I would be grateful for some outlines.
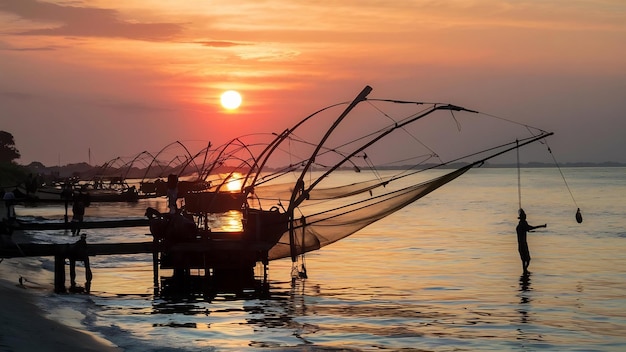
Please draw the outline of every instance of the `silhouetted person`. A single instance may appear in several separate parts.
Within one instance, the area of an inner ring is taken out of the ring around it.
[[[29,173],[25,182],[25,188],[27,193],[26,194],[28,198],[32,195],[34,196],[38,188],[38,177],[33,175],[32,173]]]
[[[87,205],[87,195],[82,193],[82,191],[80,191],[74,198],[72,209],[73,214],[72,223],[72,234],[76,236],[80,234],[81,225],[84,219],[85,209]]]
[[[9,223],[3,219],[1,220],[0,221],[0,248],[14,245],[14,243],[11,237],[13,229]],[[0,261],[1,263],[1,258]]]
[[[73,196],[72,186],[68,183],[64,183],[60,194],[60,198],[65,201],[64,202],[65,208],[64,223],[68,223],[68,206],[69,202]]]
[[[178,176],[173,174],[168,175],[167,188],[167,195],[169,211],[170,214],[175,214],[177,211],[178,187]]]
[[[16,199],[15,193],[12,191],[6,191],[3,196],[3,200],[5,203],[7,213],[6,214],[7,223],[10,224],[14,223],[16,220],[15,208],[14,207]],[[0,220],[1,219],[5,216],[3,215],[4,216],[0,216]]]
[[[83,290],[88,293],[90,292],[90,288],[92,279],[92,273],[90,269],[89,257],[87,253],[86,234],[82,234],[80,238],[77,242],[72,245],[68,258],[70,263],[70,292],[82,292]],[[85,269],[85,274],[86,280],[84,289],[77,286],[76,283],[76,261],[83,261]]]
[[[523,209],[519,209],[519,222],[516,228],[517,235],[518,241],[518,251],[519,251],[523,267],[523,271],[524,275],[528,275],[528,268],[531,259],[527,242],[527,232],[533,230],[537,228],[543,228],[547,227],[547,224],[536,226],[530,226],[526,220],[526,214]]]

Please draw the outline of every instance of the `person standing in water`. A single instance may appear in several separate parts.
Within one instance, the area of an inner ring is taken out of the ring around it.
[[[528,268],[531,259],[527,242],[527,232],[533,230],[537,228],[543,228],[547,227],[547,224],[540,225],[536,226],[530,226],[526,220],[526,214],[523,209],[519,209],[519,222],[516,228],[518,243],[518,249],[522,263],[523,267],[523,274],[525,275],[529,274]]]

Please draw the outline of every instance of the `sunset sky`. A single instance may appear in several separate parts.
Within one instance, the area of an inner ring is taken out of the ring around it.
[[[238,135],[253,132],[279,132],[320,107],[351,99],[366,85],[372,86],[374,97],[446,102],[524,122],[556,133],[550,143],[562,162],[626,162],[626,2],[622,0],[539,1],[467,0],[446,1],[400,0],[291,1],[189,0],[168,1],[138,0],[113,1],[97,0],[38,1],[32,0],[0,0],[0,128],[13,134],[23,165],[37,160],[49,166],[87,161],[89,149],[95,165],[117,157],[158,150],[172,141],[211,141],[216,145]],[[244,96],[240,109],[230,112],[220,106],[220,93],[233,88]]]

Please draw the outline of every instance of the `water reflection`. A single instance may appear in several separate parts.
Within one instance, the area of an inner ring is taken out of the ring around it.
[[[199,297],[183,299],[153,299],[149,314],[153,317],[152,327],[171,330],[185,328],[202,333],[198,330],[211,331],[215,334],[221,334],[234,329],[240,329],[246,326],[261,334],[251,337],[249,344],[257,348],[280,347],[271,343],[273,334],[282,335],[281,331],[289,332],[288,336],[294,340],[291,344],[302,345],[309,345],[313,343],[305,338],[321,329],[314,324],[298,321],[299,318],[308,315],[307,299],[308,295],[318,293],[320,289],[318,285],[310,285],[304,280],[296,280],[292,286],[289,282],[274,282],[271,295],[257,298],[251,297],[244,298],[233,296]],[[165,335],[170,334],[162,330],[161,334]],[[270,332],[269,337],[263,332]],[[145,314],[137,312],[130,313]]]
[[[205,303],[200,301],[186,300],[173,301],[171,300],[155,300],[152,305],[152,314],[172,314],[195,315],[209,315],[209,311],[207,307],[203,307]]]
[[[520,276],[519,282],[520,290],[519,288],[520,306],[518,310],[520,314],[520,322],[525,324],[528,323],[529,314],[528,313],[528,306],[531,302],[530,290],[532,290],[531,285],[530,273],[526,273]]]
[[[160,297],[153,300],[150,314],[159,315],[207,316],[218,313],[226,313],[236,311],[246,314],[246,323],[266,327],[292,326],[292,318],[306,314],[304,280],[297,285],[293,285],[288,292],[285,287],[274,288],[271,295],[265,294],[250,295],[220,294],[208,296],[193,296],[173,298],[169,297]]]
[[[530,305],[532,301],[531,296],[531,273],[529,272],[520,276],[519,283],[519,294],[520,300],[519,307],[517,310],[520,315],[520,322],[522,325],[517,330],[518,334],[517,339],[521,341],[526,346],[534,341],[540,340],[533,336],[533,335],[530,331],[532,325],[529,314]]]
[[[210,228],[214,231],[236,232],[243,230],[242,223],[242,213],[238,211],[229,211],[225,213],[219,215],[221,216],[211,217],[209,220],[209,224]]]
[[[625,251],[626,226],[616,210],[623,201],[624,168],[610,168],[619,178],[610,178],[611,185],[596,177],[600,168],[577,168],[570,171],[591,176],[577,181],[587,185],[588,208],[594,208],[597,227],[570,229],[570,215],[551,219],[552,231],[542,233],[537,255],[550,270],[550,276],[536,272],[528,277],[510,273],[510,243],[494,233],[510,235],[511,225],[504,211],[510,204],[508,191],[515,169],[477,169],[478,177],[461,180],[404,212],[395,214],[393,219],[383,220],[345,240],[310,255],[309,280],[295,287],[289,286],[290,260],[272,262],[270,276],[284,281],[271,281],[271,297],[267,299],[230,300],[221,296],[211,300],[172,302],[152,298],[152,257],[116,256],[95,258],[95,312],[87,323],[96,325],[100,332],[129,351],[170,350],[202,351],[211,350],[209,344],[231,351],[262,349],[304,350],[309,347],[302,339],[313,342],[317,349],[328,351],[329,346],[367,350],[571,350],[625,350],[624,315],[620,313],[626,305],[623,259]],[[44,284],[52,281],[53,259],[34,257],[4,261],[3,265],[20,274],[32,281]],[[86,215],[95,218],[142,217],[148,205],[162,210],[165,202],[160,198],[155,205],[142,200],[135,206],[119,204],[119,210],[108,204],[89,207]],[[147,228],[91,229],[88,236],[95,242],[146,242]],[[541,186],[527,191],[527,199],[537,199],[536,212],[557,215],[561,213],[546,178],[537,178],[532,184]],[[42,243],[71,242],[71,233],[43,231],[20,234]],[[63,207],[17,208],[18,215],[62,219]],[[83,297],[48,295],[47,300],[56,300],[61,308],[80,307],[75,301]],[[231,217],[229,221],[216,220],[211,229],[240,227],[240,219]],[[485,232],[485,212],[495,217]],[[532,171],[542,173],[555,171],[547,168]],[[482,195],[489,195],[489,201],[480,202]]]

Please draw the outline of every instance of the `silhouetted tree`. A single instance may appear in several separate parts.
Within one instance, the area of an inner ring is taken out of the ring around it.
[[[12,163],[15,159],[19,159],[21,156],[15,145],[14,137],[11,133],[4,131],[0,131],[0,163]]]
[[[27,165],[27,166],[29,169],[36,170],[44,169],[45,167],[45,165],[40,162],[36,161],[34,161]]]

